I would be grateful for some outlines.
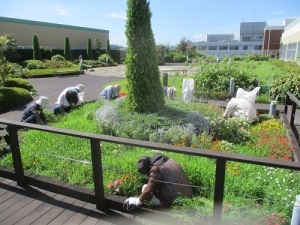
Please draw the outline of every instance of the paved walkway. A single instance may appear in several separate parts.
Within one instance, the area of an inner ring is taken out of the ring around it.
[[[121,65],[113,67],[108,67],[94,68],[93,72],[90,69],[85,71],[85,74],[77,76],[64,76],[60,77],[40,78],[33,78],[28,80],[33,86],[37,90],[38,94],[34,96],[34,100],[23,106],[17,107],[5,112],[0,112],[0,118],[4,119],[15,120],[19,121],[21,117],[22,113],[27,106],[35,101],[42,95],[48,97],[50,101],[50,106],[52,110],[58,96],[65,88],[70,86],[74,86],[78,84],[83,84],[86,88],[84,97],[84,101],[92,101],[97,99],[100,93],[106,84],[113,82],[117,82],[121,80],[125,79],[126,68],[125,65]],[[187,67],[180,64],[169,64],[164,66],[160,66],[161,73],[166,70],[183,69],[190,70],[190,67]]]

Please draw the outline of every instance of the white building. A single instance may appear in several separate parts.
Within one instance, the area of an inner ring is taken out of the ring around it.
[[[283,60],[290,61],[295,61],[299,63],[300,63],[300,17],[291,21],[292,20],[287,20],[288,25],[286,26],[282,35],[281,42],[281,54],[280,58]]]
[[[193,42],[193,45],[196,46],[196,51],[202,53],[206,55],[217,56],[223,57],[224,56],[245,55],[252,54],[262,54],[263,39],[265,26],[267,25],[266,22],[251,22],[247,23],[243,22],[240,25],[240,41],[234,40],[234,38],[228,41],[223,41],[213,42],[209,41],[205,42]],[[216,36],[221,37],[221,34],[216,34]]]

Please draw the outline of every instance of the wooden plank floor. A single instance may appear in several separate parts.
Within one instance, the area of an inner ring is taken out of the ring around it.
[[[17,186],[16,182],[0,177],[0,225],[9,225],[13,224],[22,225],[38,225],[49,224],[58,225],[62,224],[67,225],[91,225],[95,224],[108,225],[117,224],[115,225],[140,224],[171,224],[173,225],[180,224],[180,221],[169,213],[160,212],[151,210],[140,211],[127,213],[114,210],[109,210],[101,211],[97,210],[95,205],[72,198],[33,187],[29,186],[25,188]]]

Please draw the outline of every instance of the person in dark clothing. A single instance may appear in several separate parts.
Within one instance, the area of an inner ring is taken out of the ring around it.
[[[171,206],[176,198],[180,196],[191,198],[193,193],[193,192],[186,175],[184,171],[180,165],[173,159],[168,157],[161,154],[156,154],[151,158],[147,156],[141,156],[137,163],[137,168],[140,173],[149,175],[148,183],[143,186],[141,195],[138,197],[131,197],[125,200],[125,204],[128,204],[130,208],[130,206],[138,206],[145,202],[149,202],[156,205],[160,206],[167,207]]]
[[[28,106],[24,111],[21,118],[21,122],[37,124],[43,125],[47,124],[45,115],[43,112],[43,108],[49,107],[49,100],[47,97],[43,96],[41,96],[36,102]]]

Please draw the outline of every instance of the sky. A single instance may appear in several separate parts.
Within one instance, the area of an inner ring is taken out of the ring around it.
[[[195,42],[200,41],[206,41],[207,34],[235,34],[235,39],[239,39],[240,22],[266,22],[270,26],[282,26],[285,19],[300,18],[300,11],[299,0],[254,0],[248,1],[232,0],[149,0],[150,2],[150,9],[152,14],[151,23],[156,45],[164,44],[163,45],[175,46],[184,38],[189,41]],[[5,17],[37,21],[91,28],[109,30],[109,36],[110,44],[127,47],[125,34],[126,26],[127,0],[51,0],[0,0],[1,4],[0,12],[0,16]]]

